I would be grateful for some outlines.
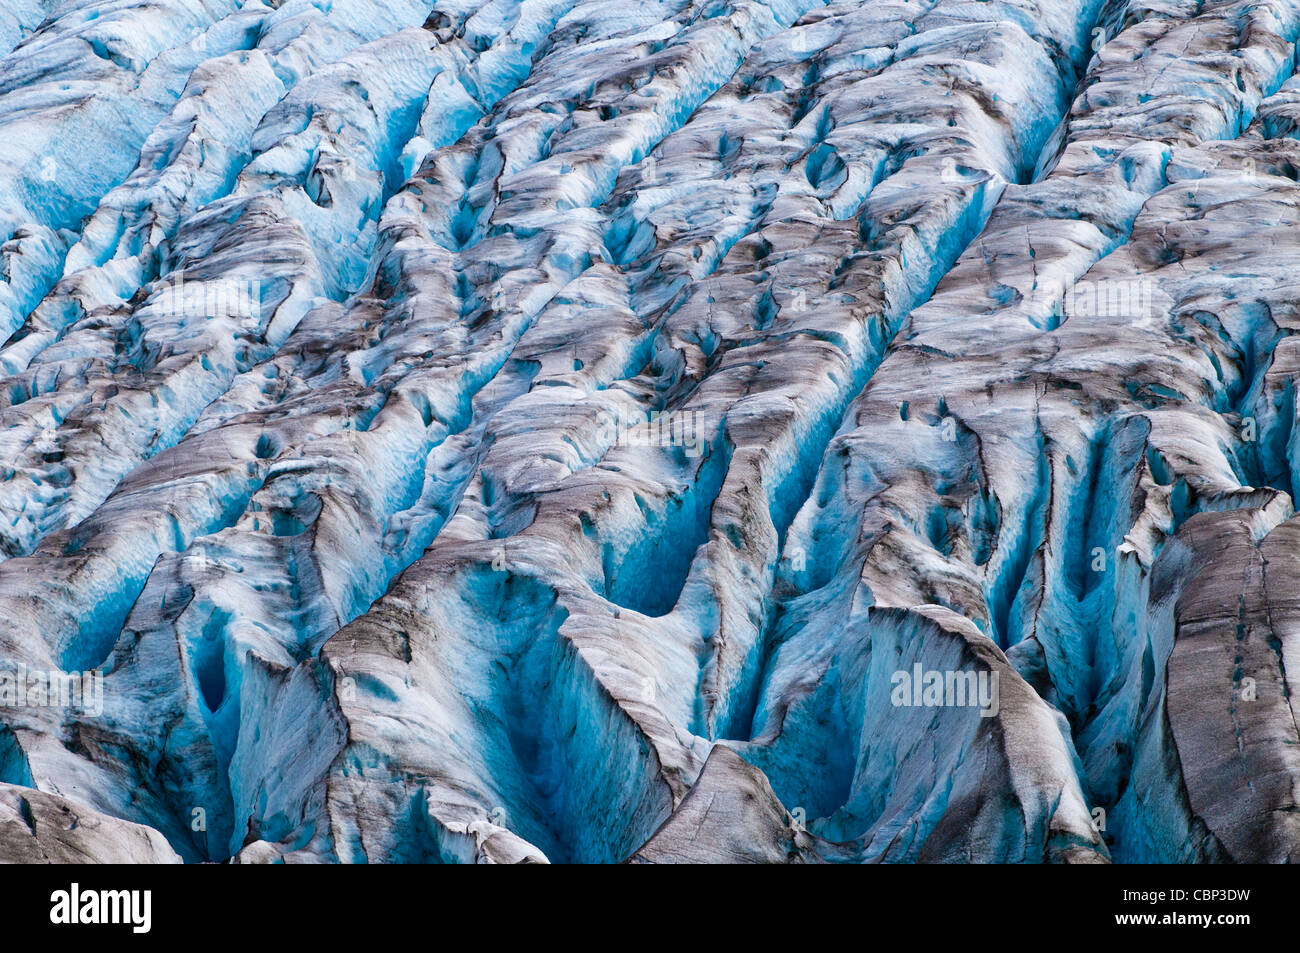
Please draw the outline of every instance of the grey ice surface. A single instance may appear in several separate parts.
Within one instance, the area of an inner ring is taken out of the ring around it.
[[[1300,0],[332,0],[15,0],[0,16],[0,860],[319,862],[1208,862],[1300,860],[1300,740],[1289,673],[1300,673],[1300,452],[1296,432],[1300,313],[1300,80],[1294,79]],[[90,688],[74,700],[29,691],[72,674]],[[972,691],[929,700],[919,675]]]

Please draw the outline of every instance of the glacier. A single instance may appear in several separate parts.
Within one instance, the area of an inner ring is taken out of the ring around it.
[[[0,29],[0,861],[443,863],[1281,862],[1300,858],[1300,734],[1289,673],[1300,673],[1300,452],[1296,432],[1300,313],[1300,0],[4,0]],[[95,702],[55,691],[68,678],[90,678]]]

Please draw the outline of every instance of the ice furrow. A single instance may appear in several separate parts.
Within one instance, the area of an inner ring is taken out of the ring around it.
[[[933,301],[912,313],[902,342],[892,350],[851,413],[857,427],[841,451],[867,468],[865,481],[828,480],[802,533],[816,540],[820,521],[843,522],[845,512],[862,511],[858,546],[834,550],[835,568],[815,578],[814,596],[842,577],[846,595],[865,583],[876,607],[938,603],[975,620],[1006,646],[1013,665],[1077,727],[1087,772],[1084,792],[1112,809],[1134,726],[1117,727],[1119,703],[1099,717],[1118,681],[1132,691],[1148,681],[1115,656],[1139,651],[1129,632],[1140,625],[1148,555],[1187,513],[1175,517],[1169,508],[1215,508],[1250,505],[1285,514],[1291,500],[1240,483],[1227,448],[1236,442],[1229,423],[1208,417],[1221,402],[1211,383],[1244,357],[1227,333],[1213,346],[1214,370],[1200,377],[1167,353],[1170,344],[1138,344],[1169,320],[1174,342],[1189,333],[1177,318],[1196,283],[1192,250],[1175,252],[1179,196],[1164,174],[1203,138],[1232,137],[1252,107],[1241,86],[1258,102],[1289,70],[1295,11],[1276,17],[1249,7],[1214,13],[1215,22],[1251,15],[1273,21],[1276,33],[1254,30],[1257,70],[1239,86],[1234,76],[1192,87],[1166,76],[1169,94],[1139,92],[1150,107],[1148,124],[1129,149],[1097,149],[1090,106],[1098,101],[1096,74],[1080,96],[1067,126],[1065,151],[1052,173],[1030,186],[1009,187],[981,237],[939,288]],[[1104,398],[1089,396],[1088,355],[1100,335],[1112,346],[1132,335],[1133,363],[1119,378],[1134,382]],[[1137,190],[1132,237],[1125,223],[1096,220],[1088,169],[1098,161],[1115,186]],[[1171,123],[1166,146],[1153,150],[1163,131],[1150,114],[1188,115],[1187,98],[1202,92],[1219,120],[1188,131]],[[1178,481],[1165,469],[1158,490],[1146,484],[1144,447],[1161,447],[1160,467],[1197,467]],[[887,430],[901,447],[924,434],[924,447],[884,464],[878,441]],[[940,398],[918,407],[908,384],[924,368]],[[1169,38],[1181,62],[1198,69],[1185,37]],[[1226,195],[1193,202],[1198,230],[1202,208],[1221,208]],[[1274,291],[1266,284],[1252,312],[1271,312]],[[1206,425],[1225,434],[1221,444],[1192,435]],[[1098,401],[1095,419],[1079,417],[1083,399]],[[1152,222],[1147,251],[1140,244],[1144,216]],[[1021,555],[1025,538],[1036,549],[1027,564]],[[1059,394],[1070,395],[1059,411],[1049,412]],[[1065,296],[1063,323],[1051,316]],[[1224,213],[1223,234],[1231,234],[1232,213]],[[1008,354],[1026,359],[1016,370]],[[1249,323],[1235,333],[1250,339]],[[1119,119],[1106,124],[1108,141]]]
[[[718,434],[713,420],[721,420],[724,415],[709,405],[722,407],[726,404],[698,393],[691,401],[672,404],[674,413],[697,415],[708,422],[703,432],[699,434],[698,459],[685,458],[679,466],[685,466],[682,477],[675,477],[669,487],[676,485],[679,489],[669,492],[664,503],[628,500],[623,511],[631,515],[634,521],[647,521],[647,530],[638,531],[649,549],[639,549],[635,539],[617,543],[612,551],[601,539],[609,536],[609,530],[603,528],[619,510],[610,511],[610,504],[599,503],[600,495],[613,501],[612,488],[619,482],[626,483],[628,479],[615,476],[635,463],[644,466],[654,458],[654,453],[637,452],[631,448],[620,448],[614,454],[606,453],[600,464],[593,469],[581,469],[562,482],[556,490],[543,490],[530,481],[533,488],[528,495],[535,500],[540,497],[541,502],[530,505],[532,521],[526,532],[496,543],[488,526],[477,530],[459,516],[449,526],[431,552],[403,578],[411,582],[399,583],[399,587],[356,625],[364,625],[367,632],[373,632],[376,626],[386,629],[390,624],[383,609],[389,599],[395,599],[409,587],[420,586],[423,590],[427,584],[415,583],[415,578],[426,578],[427,567],[435,562],[435,553],[447,553],[437,561],[445,567],[448,559],[458,564],[466,557],[456,554],[466,546],[457,542],[455,535],[460,535],[480,553],[482,571],[494,571],[504,574],[507,581],[522,573],[527,573],[531,566],[545,563],[538,551],[550,545],[544,541],[559,536],[559,530],[545,531],[545,527],[569,522],[575,506],[583,514],[580,520],[584,528],[584,535],[592,538],[589,561],[594,564],[594,571],[589,571],[586,580],[579,577],[565,587],[568,591],[564,595],[568,619],[563,632],[569,640],[578,642],[582,654],[596,653],[593,658],[607,659],[601,676],[624,708],[636,712],[643,729],[650,734],[661,762],[667,752],[672,756],[674,764],[669,777],[676,786],[690,779],[689,773],[682,777],[681,772],[697,772],[699,763],[699,742],[692,742],[691,748],[680,752],[680,741],[669,747],[662,726],[662,715],[655,713],[649,718],[639,712],[640,706],[666,707],[669,703],[682,712],[687,724],[702,725],[701,719],[725,721],[726,715],[712,712],[706,716],[691,701],[689,695],[680,701],[669,698],[660,701],[656,695],[660,688],[650,676],[630,677],[635,673],[615,668],[617,655],[610,657],[609,636],[602,633],[609,625],[608,621],[597,621],[603,617],[608,620],[609,608],[601,609],[599,601],[584,611],[583,627],[575,623],[576,610],[571,606],[576,600],[591,601],[591,595],[582,596],[583,590],[593,588],[606,599],[605,606],[611,598],[615,603],[615,617],[620,628],[634,625],[645,634],[636,635],[637,640],[648,649],[655,626],[653,616],[663,616],[665,620],[656,626],[661,632],[668,624],[679,633],[673,637],[685,651],[678,650],[676,665],[687,671],[699,669],[702,654],[707,656],[709,650],[689,634],[702,623],[707,626],[713,623],[678,612],[663,615],[678,602],[676,586],[683,586],[693,602],[706,610],[713,599],[710,591],[722,588],[718,583],[711,583],[701,579],[698,569],[688,570],[684,584],[667,581],[669,588],[661,600],[652,593],[644,592],[649,580],[641,581],[636,589],[624,591],[620,586],[621,578],[644,578],[650,567],[673,562],[683,566],[683,556],[673,556],[659,540],[690,540],[693,533],[716,522],[720,498],[707,489],[708,479],[704,474],[718,472],[718,454],[730,455],[729,479],[735,479],[736,454],[729,435]],[[861,239],[858,226],[856,222],[834,226],[835,232],[848,242],[840,257],[848,256]],[[958,191],[972,215],[979,215],[984,206],[981,202],[971,201],[982,194],[981,183],[973,182]],[[727,388],[744,387],[757,377],[752,369],[741,375],[726,372],[724,364],[722,372],[714,371],[713,380],[721,381],[734,376],[736,383],[728,383]],[[743,527],[756,516],[752,507],[745,507],[733,519],[737,520],[735,528],[729,531],[737,539],[751,532]],[[1031,137],[1026,143],[1024,162],[1031,156],[1036,157],[1038,148],[1054,120],[1040,124],[1036,139]],[[898,294],[901,310],[909,306],[911,296],[921,296],[928,290],[923,282],[913,289],[903,285]],[[425,801],[431,814],[440,810],[444,824],[448,815],[464,817],[463,813],[452,814],[451,804],[445,803],[439,808],[437,799],[427,796]],[[952,216],[973,234],[978,228],[978,218],[972,223],[964,223],[962,213],[955,213],[940,206],[934,211],[937,216]],[[961,246],[959,240],[946,245],[941,239],[934,255],[955,257]],[[1015,158],[1008,157],[991,163],[990,173],[1016,168],[1019,163]],[[771,337],[777,341],[788,341],[797,337],[785,320]],[[814,337],[809,340],[815,347],[825,348],[828,360],[835,352],[835,345],[821,337]],[[710,552],[719,542],[709,542],[705,557],[696,559],[697,565],[707,566],[717,558]],[[360,681],[352,662],[341,663],[340,670],[348,673],[345,677]],[[501,804],[502,810],[508,815],[521,810],[518,804]],[[490,797],[480,802],[482,815],[491,816]],[[1045,60],[1045,69],[1057,79],[1049,81],[1060,83],[1060,75],[1055,73],[1050,60]],[[837,387],[851,386],[852,373],[841,376]],[[347,639],[351,626],[332,641],[330,647]],[[619,598],[636,600],[632,605],[616,608]],[[428,661],[420,661],[421,670],[431,678]],[[701,320],[692,308],[687,320],[693,323]],[[824,214],[829,228],[835,221],[834,213]],[[823,258],[834,245],[828,243],[826,247],[817,250]],[[684,305],[669,318],[670,325],[685,309]],[[422,600],[437,598],[436,592],[421,594]],[[724,630],[713,637],[715,644],[723,641]],[[491,451],[483,469],[492,468]],[[345,703],[343,711],[352,719],[351,708]],[[754,414],[755,423],[761,426],[762,414]],[[527,344],[526,333],[515,354]],[[925,254],[924,247],[917,245],[918,256]],[[503,568],[491,569],[498,558]],[[639,621],[648,611],[653,618]],[[546,504],[553,497],[560,506]],[[425,609],[430,616],[437,616],[439,612]],[[737,369],[744,369],[749,362],[737,364]],[[591,503],[582,503],[583,496],[592,499]],[[689,554],[692,543],[683,551],[683,555]],[[759,384],[756,389],[764,391],[769,388]],[[636,690],[636,682],[641,682],[641,693]],[[833,408],[836,402],[832,397],[828,404]],[[569,785],[578,779],[569,775]],[[628,614],[627,608],[642,610]],[[726,659],[725,665],[736,664],[730,659]],[[657,341],[667,336],[661,331]],[[663,652],[661,648],[656,654],[662,659]],[[458,798],[451,803],[459,805],[462,801]],[[360,726],[354,724],[354,731],[361,731]],[[687,455],[678,450],[679,459]],[[795,317],[794,327],[798,326],[799,318]],[[735,677],[731,671],[723,677]],[[881,334],[881,344],[888,334]],[[328,646],[325,651],[329,656],[332,651]],[[686,707],[681,709],[681,701],[686,701]],[[942,271],[942,266],[936,264],[936,270]],[[708,703],[706,707],[713,708],[715,703]],[[573,482],[572,490],[565,484]],[[724,335],[730,328],[723,326]],[[681,358],[675,358],[674,363],[680,363]],[[710,501],[714,517],[710,516]],[[682,546],[680,542],[666,544]],[[443,573],[453,570],[442,568]],[[591,825],[582,824],[584,830]],[[620,622],[627,616],[628,622]],[[665,476],[672,472],[666,469]],[[721,710],[725,712],[725,701]]]
[[[1125,0],[528,0],[19,2],[0,13],[0,555],[0,859],[291,862],[940,862],[1285,861],[1296,856],[1292,608],[1297,443],[1294,257],[1300,207],[1295,0],[1136,3]],[[92,675],[92,704],[33,702],[17,675]]]

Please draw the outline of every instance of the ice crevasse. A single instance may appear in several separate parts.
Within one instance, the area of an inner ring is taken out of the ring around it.
[[[0,10],[0,859],[168,862],[1284,862],[1300,852],[1300,741],[1289,673],[1300,672],[1300,453],[1295,435],[1300,285],[1300,89],[1295,74],[1300,0],[438,0],[15,0]]]

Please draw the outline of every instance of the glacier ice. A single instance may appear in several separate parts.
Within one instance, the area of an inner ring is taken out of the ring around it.
[[[102,678],[99,710],[0,690],[0,860],[184,862],[1195,862],[1292,860],[1300,850],[1294,693],[1300,643],[1297,410],[1300,190],[1299,0],[332,0],[14,0],[0,14],[0,669]],[[954,703],[952,686],[994,686],[995,704]],[[915,704],[898,704],[896,675],[915,672]]]

